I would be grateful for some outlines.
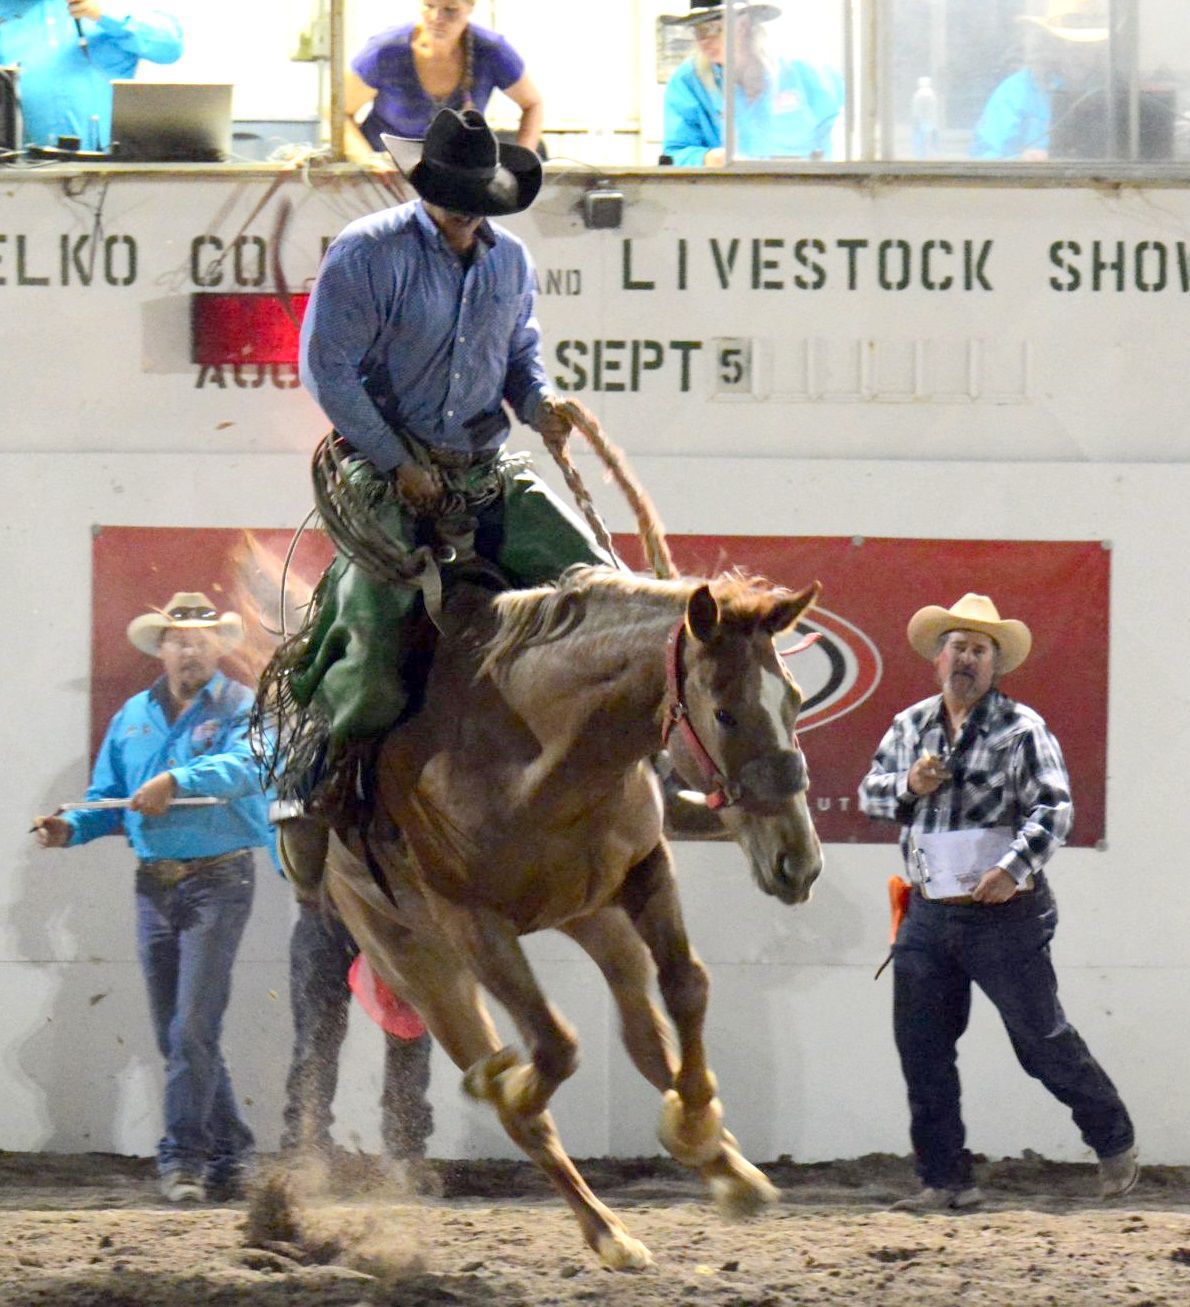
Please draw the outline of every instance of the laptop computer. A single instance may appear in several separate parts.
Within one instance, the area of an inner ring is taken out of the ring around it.
[[[232,84],[164,83],[116,79],[112,82],[113,106],[111,159],[118,161],[161,162],[214,162],[226,160],[232,147]]]

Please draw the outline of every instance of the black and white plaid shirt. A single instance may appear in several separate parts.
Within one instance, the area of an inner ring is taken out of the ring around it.
[[[944,729],[942,695],[931,697],[898,714],[880,744],[869,771],[859,787],[860,807],[867,816],[902,823],[901,846],[907,865],[909,835],[973,828],[1007,827],[1017,832],[1011,848],[998,863],[1020,883],[1041,869],[1066,838],[1074,821],[1069,779],[1060,746],[1039,714],[992,688],[971,711],[952,747]],[[944,760],[952,778],[931,795],[918,797],[909,790],[907,780],[910,766],[927,751]]]

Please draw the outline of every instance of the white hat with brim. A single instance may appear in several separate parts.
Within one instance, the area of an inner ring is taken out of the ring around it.
[[[1018,21],[1033,25],[1064,41],[1082,44],[1100,43],[1109,39],[1110,32],[1103,6],[1095,0],[1052,0],[1045,16],[1029,15],[1017,15]]]
[[[987,635],[996,642],[1000,652],[999,672],[1008,673],[1020,666],[1029,655],[1032,643],[1032,633],[1024,623],[1014,619],[1001,619],[993,601],[986,595],[967,593],[948,609],[937,606],[927,606],[917,611],[909,620],[907,634],[910,645],[921,656],[931,661],[937,656],[939,639],[947,633],[958,630],[975,632]]]
[[[694,25],[722,18],[727,5],[721,3],[710,5],[692,5],[691,13],[679,15],[661,15],[661,23],[668,25]],[[753,21],[759,23],[767,22],[779,17],[782,11],[774,4],[737,2],[733,6],[737,15],[745,14]]]
[[[214,606],[206,595],[200,592],[177,592],[162,609],[156,609],[132,619],[127,628],[127,635],[131,644],[140,651],[151,656],[159,657],[161,634],[168,629],[204,629],[213,631],[227,650],[237,645],[244,639],[243,622],[239,614],[230,611],[218,615]]]

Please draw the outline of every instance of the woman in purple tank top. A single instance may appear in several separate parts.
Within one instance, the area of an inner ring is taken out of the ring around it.
[[[373,151],[381,150],[380,133],[385,132],[408,138],[424,138],[430,122],[444,106],[459,110],[474,108],[483,114],[493,90],[499,89],[520,107],[521,116],[516,143],[535,150],[540,140],[543,112],[542,96],[526,73],[522,57],[499,34],[470,23],[475,0],[422,0],[420,21],[391,28],[372,37],[352,61],[346,77],[347,155],[359,162],[372,162]],[[370,103],[369,114],[357,127],[355,116]]]

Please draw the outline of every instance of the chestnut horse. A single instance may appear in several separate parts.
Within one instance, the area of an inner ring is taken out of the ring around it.
[[[650,759],[666,737],[678,773],[703,793],[746,853],[760,888],[788,904],[804,902],[821,868],[821,851],[806,801],[807,771],[793,731],[801,697],[773,642],[817,598],[817,585],[795,593],[735,576],[707,582],[645,579],[608,570],[579,568],[554,587],[492,595],[461,588],[447,614],[460,634],[439,644],[421,713],[389,734],[378,759],[376,811],[365,846],[357,832],[332,838],[325,884],[335,906],[382,981],[417,1008],[436,1039],[464,1073],[465,1090],[492,1105],[509,1135],[544,1172],[574,1211],[586,1241],[610,1269],[634,1269],[649,1263],[650,1253],[592,1193],[563,1149],[547,1108],[552,1094],[576,1067],[577,1041],[569,1025],[541,992],[518,937],[551,927],[574,939],[601,969],[618,1007],[625,1046],[638,1069],[663,1096],[661,1141],[676,1158],[701,1172],[721,1210],[745,1215],[776,1199],[776,1191],[728,1133],[702,1039],[709,978],[685,936],[657,781]],[[509,1012],[523,1042],[524,1055],[502,1046],[479,992],[483,989]],[[648,994],[654,977],[677,1035]]]

